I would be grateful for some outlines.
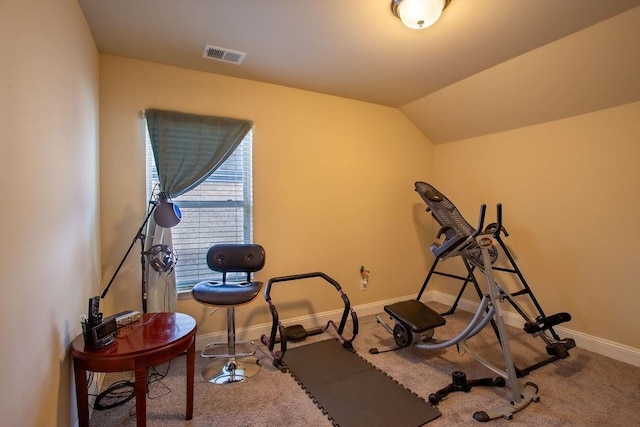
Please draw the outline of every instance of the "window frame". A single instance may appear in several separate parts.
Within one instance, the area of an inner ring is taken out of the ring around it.
[[[223,209],[236,208],[242,210],[242,222],[238,221],[242,228],[242,240],[224,240],[224,243],[253,243],[253,129],[251,129],[229,157],[217,170],[198,186],[182,195],[173,199],[183,212],[183,216],[190,209]],[[176,287],[179,295],[190,294],[190,289],[202,280],[221,280],[222,274],[210,270],[206,263],[206,252],[211,245],[222,241],[204,242],[199,238],[196,244],[189,244],[189,249],[198,253],[204,252],[196,265],[199,273],[190,276],[199,276],[195,279],[191,278],[179,281],[180,257],[180,249],[175,250],[178,256],[175,266]],[[189,194],[212,182],[222,183],[229,182],[242,182],[242,199],[232,200],[212,200],[208,199],[188,200]],[[157,188],[158,176],[149,135],[145,125],[145,158],[147,195],[150,199],[153,192]],[[180,246],[180,224],[172,228],[172,243],[173,247]],[[242,280],[245,275],[228,273],[227,280]],[[229,165],[237,161],[239,155],[243,157],[240,161],[241,166],[237,168]]]

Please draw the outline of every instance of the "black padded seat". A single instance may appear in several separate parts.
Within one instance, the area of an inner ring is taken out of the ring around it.
[[[205,281],[199,283],[193,287],[192,292],[194,299],[202,303],[217,306],[240,305],[252,300],[257,296],[261,289],[262,283],[258,282],[238,283],[233,283],[211,282]]]
[[[413,299],[392,304],[384,307],[385,311],[394,318],[403,323],[414,333],[418,333],[441,326],[446,325],[446,320],[441,315],[418,300]]]

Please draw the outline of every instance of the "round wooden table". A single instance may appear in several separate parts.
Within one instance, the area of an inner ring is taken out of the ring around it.
[[[71,353],[73,358],[78,414],[80,427],[89,427],[89,415],[87,381],[87,371],[98,372],[112,372],[135,371],[135,381],[137,427],[146,426],[146,403],[147,369],[170,360],[187,351],[187,385],[186,420],[193,419],[193,396],[194,378],[196,321],[186,314],[162,312],[164,313],[145,313],[135,322],[120,328],[115,342],[103,349],[94,349],[86,346],[82,335],[75,338],[72,344]]]

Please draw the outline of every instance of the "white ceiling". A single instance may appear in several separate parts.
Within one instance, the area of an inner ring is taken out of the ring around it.
[[[425,124],[417,106],[431,95],[479,73],[629,10],[640,5],[640,0],[453,0],[435,26],[420,31],[407,29],[390,11],[391,0],[78,0],[100,52],[203,71],[286,86],[400,108],[436,143],[469,135],[450,135],[424,126],[438,127],[435,123]],[[207,44],[247,53],[242,65],[214,61],[201,57]]]

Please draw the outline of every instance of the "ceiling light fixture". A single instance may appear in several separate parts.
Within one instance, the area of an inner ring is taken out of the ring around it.
[[[406,27],[413,29],[424,29],[434,24],[440,17],[443,11],[449,4],[451,0],[392,0],[391,5],[392,13],[400,19]]]

